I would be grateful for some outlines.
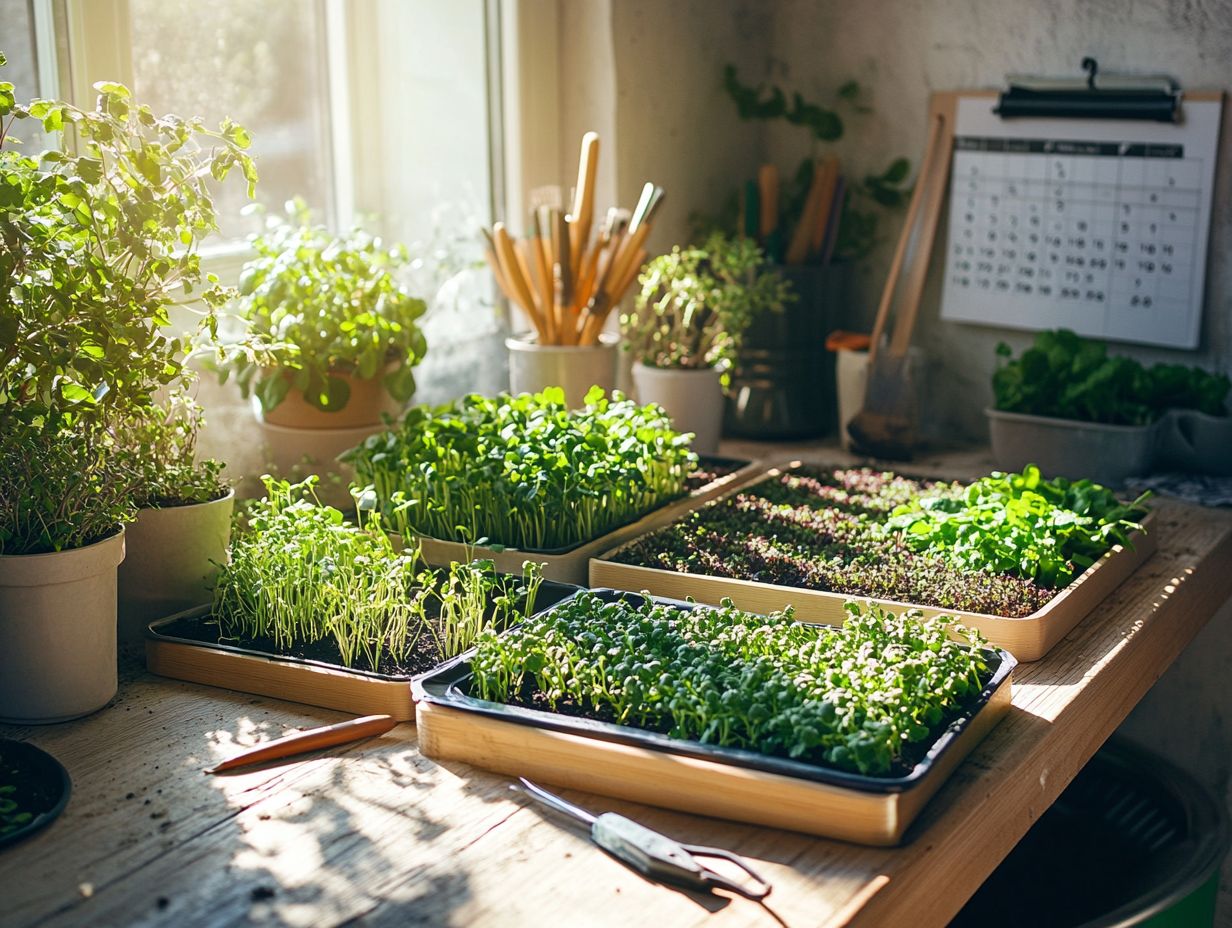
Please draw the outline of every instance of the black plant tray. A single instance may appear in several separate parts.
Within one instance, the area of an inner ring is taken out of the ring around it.
[[[203,622],[211,618],[211,606],[203,605],[152,623],[146,631],[146,658],[149,671],[163,676],[308,704],[367,714],[388,714],[402,720],[414,719],[414,708],[409,683],[422,674],[389,674],[354,668],[324,660],[273,653],[242,645],[203,640],[176,633],[187,622]],[[575,594],[578,587],[544,579],[535,598],[540,612]],[[445,661],[440,667],[455,663],[460,657]]]
[[[1017,662],[1007,651],[988,651],[993,676],[978,697],[953,718],[914,766],[902,775],[883,777],[868,776],[741,749],[719,747],[617,724],[480,700],[468,694],[471,652],[412,681],[422,750],[428,756],[459,760],[513,775],[535,776],[565,786],[680,809],[875,844],[897,844],[911,819],[963,758],[1009,708],[1012,672]],[[641,595],[602,589],[593,592],[609,603],[623,597],[645,600]],[[656,596],[650,600],[687,609],[706,607]]]
[[[0,834],[0,848],[18,842],[48,825],[60,815],[69,801],[72,783],[68,773],[59,760],[37,747],[25,742],[0,738],[0,786],[6,785],[7,772],[13,767],[36,785],[34,792],[38,795],[24,797],[23,808],[28,804],[36,806],[38,810],[26,808],[34,813],[32,820],[9,834]]]

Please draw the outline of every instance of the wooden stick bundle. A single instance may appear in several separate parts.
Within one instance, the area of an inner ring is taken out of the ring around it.
[[[522,309],[533,324],[540,345],[596,345],[607,318],[629,290],[648,254],[644,246],[651,229],[651,220],[663,200],[664,190],[646,182],[634,212],[610,207],[598,236],[592,236],[599,141],[597,133],[587,132],[582,141],[577,181],[570,213],[566,213],[557,205],[539,205],[531,210],[529,236],[515,242],[502,222],[495,223],[491,232],[482,229],[487,245],[485,255],[502,295]]]

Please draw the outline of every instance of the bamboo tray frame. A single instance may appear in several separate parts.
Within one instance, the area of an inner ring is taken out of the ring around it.
[[[560,786],[667,808],[877,846],[897,846],[917,814],[967,755],[1010,709],[1015,658],[1002,650],[998,669],[979,697],[982,705],[951,723],[911,774],[897,778],[876,778],[832,770],[805,763],[670,739],[631,728],[534,710],[516,710],[521,720],[500,717],[511,709],[451,691],[466,676],[469,656],[414,680],[419,748],[426,757],[461,762],[511,776],[523,776]]]
[[[1040,659],[1139,567],[1157,549],[1153,532],[1139,531],[1130,534],[1131,547],[1116,545],[1037,611],[1026,617],[1014,618],[760,582],[623,564],[606,559],[663,524],[630,537],[590,561],[589,584],[677,599],[691,598],[715,606],[728,597],[740,610],[763,614],[793,606],[800,620],[841,625],[845,617],[843,605],[849,599],[867,599],[894,609],[919,609],[927,616],[946,615],[980,631],[991,644],[1011,652],[1019,661],[1028,662]],[[795,460],[767,468],[718,494],[712,501],[717,503],[765,479],[777,476],[806,462]],[[1148,514],[1143,524],[1148,529],[1155,516]],[[687,513],[677,512],[676,519]]]
[[[161,629],[181,619],[208,617],[212,609],[208,603],[151,623],[146,630],[145,653],[147,670],[156,675],[230,690],[363,715],[386,714],[400,721],[415,721],[415,709],[411,686],[412,680],[455,662],[456,658],[416,675],[387,675],[356,669],[348,669],[321,661],[269,654],[242,647],[175,637],[164,634]],[[562,589],[544,609],[576,592]]]
[[[497,546],[473,545],[418,535],[412,537],[421,545],[421,555],[426,563],[435,566],[468,561],[475,557],[490,558],[500,573],[521,574],[523,562],[529,560],[542,564],[544,578],[581,586],[587,585],[589,565],[592,558],[629,539],[665,525],[701,504],[717,497],[730,487],[739,485],[749,478],[764,472],[766,464],[758,459],[745,462],[736,470],[694,490],[684,497],[668,503],[644,515],[635,521],[619,527],[593,540],[565,548],[547,550],[521,549]],[[706,456],[713,460],[735,461],[740,459]]]

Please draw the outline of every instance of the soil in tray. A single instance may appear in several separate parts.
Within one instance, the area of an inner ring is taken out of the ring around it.
[[[52,811],[60,802],[63,794],[61,780],[49,777],[45,764],[32,765],[26,762],[24,754],[10,746],[12,742],[0,741],[0,845],[27,828],[40,816]]]
[[[733,474],[749,463],[743,460],[715,457],[699,456],[698,467],[687,476],[685,483],[686,491],[693,492],[718,480]]]
[[[950,565],[942,556],[910,551],[897,535],[878,533],[876,524],[898,506],[919,495],[960,492],[959,485],[916,480],[866,469],[835,470],[801,467],[766,480],[694,512],[671,525],[650,534],[608,556],[615,562],[685,573],[730,578],[1016,618],[1037,612],[1059,592],[1030,580],[1003,574],[969,572]]]
[[[310,643],[302,643],[289,647],[280,647],[269,637],[250,639],[223,638],[217,619],[209,615],[181,617],[157,628],[160,636],[183,639],[209,644],[220,644],[277,657],[286,657],[335,665],[344,670],[356,670],[394,677],[404,677],[422,673],[439,665],[446,659],[439,649],[435,636],[426,632],[421,634],[404,660],[395,660],[386,652],[382,652],[380,666],[373,668],[361,655],[353,666],[346,668],[333,638],[329,637]]]

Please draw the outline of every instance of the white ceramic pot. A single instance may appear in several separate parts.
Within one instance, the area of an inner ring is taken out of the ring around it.
[[[126,556],[119,568],[119,642],[123,644],[139,642],[148,623],[210,601],[218,567],[226,559],[235,495],[233,489],[222,498],[204,503],[142,510],[126,531]]]
[[[867,378],[868,350],[858,350],[842,349],[837,351],[836,368],[838,419],[838,430],[841,447],[849,451],[852,446],[852,440],[847,430],[848,423],[859,413],[863,406]]]
[[[558,386],[564,389],[567,403],[570,409],[582,406],[587,393],[595,384],[609,393],[616,387],[617,360],[619,336],[604,332],[600,337],[600,344],[593,346],[539,346],[533,336],[516,336],[505,339],[510,353],[510,388],[512,393],[538,392],[549,386]]]
[[[82,548],[42,554],[0,556],[0,723],[37,724],[57,722],[84,716],[105,706],[117,690],[117,568],[125,554],[125,533],[121,531],[104,540]]]
[[[719,371],[711,368],[691,370],[654,367],[638,362],[631,370],[639,401],[644,404],[653,402],[663,407],[672,420],[676,431],[694,433],[693,450],[700,454],[714,454],[718,449],[723,417],[724,402]]]
[[[383,424],[341,429],[304,429],[284,427],[261,421],[260,426],[265,447],[266,461],[272,473],[284,479],[298,481],[310,474],[317,474],[320,478],[316,489],[317,495],[323,503],[345,510],[353,508],[354,504],[348,488],[354,477],[353,468],[336,460],[338,455],[360,444],[370,435],[384,430]]]
[[[1120,487],[1127,477],[1149,473],[1153,467],[1159,423],[1142,426],[1111,425],[1006,412],[989,408],[984,411],[989,421],[993,457],[998,467],[1007,471],[1016,471],[1031,463],[1036,464],[1045,477],[1088,478],[1098,483],[1112,487]]]

